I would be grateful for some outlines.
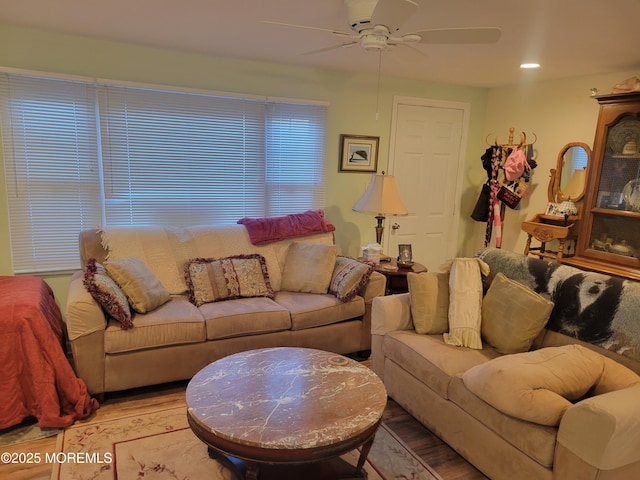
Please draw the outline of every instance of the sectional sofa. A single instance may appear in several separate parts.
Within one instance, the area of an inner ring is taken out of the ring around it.
[[[409,278],[409,293],[376,298],[373,302],[372,323],[372,366],[386,386],[389,396],[491,479],[564,480],[618,480],[640,478],[640,375],[640,283],[634,282],[489,247],[468,263],[482,261],[476,280],[468,281],[460,291],[457,286],[459,270],[446,270]],[[469,321],[470,307],[479,311],[478,322]]]

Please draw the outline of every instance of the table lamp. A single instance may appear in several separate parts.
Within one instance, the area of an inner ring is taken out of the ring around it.
[[[384,227],[383,222],[386,214],[401,215],[407,215],[408,211],[399,196],[396,185],[394,176],[390,175],[385,175],[383,171],[382,174],[373,174],[365,192],[352,208],[353,211],[368,213],[376,213],[377,225],[375,228],[376,232],[376,243],[381,244]]]

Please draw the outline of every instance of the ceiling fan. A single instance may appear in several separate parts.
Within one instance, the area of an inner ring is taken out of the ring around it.
[[[343,43],[307,53],[317,53],[325,51],[359,45],[366,50],[388,50],[398,45],[407,45],[419,43],[426,44],[483,44],[494,43],[499,40],[501,33],[500,28],[490,27],[469,27],[425,30],[404,34],[399,32],[401,27],[417,9],[420,5],[412,0],[344,0],[349,24],[352,32],[345,32],[329,29],[271,21],[265,21],[264,23],[329,32],[335,36],[346,39]]]

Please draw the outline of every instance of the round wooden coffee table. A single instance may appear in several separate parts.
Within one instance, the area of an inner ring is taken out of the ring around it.
[[[189,383],[186,390],[187,416],[191,429],[209,448],[210,454],[236,468],[236,473],[242,479],[242,469],[246,471],[244,479],[257,479],[260,466],[309,464],[337,457],[362,446],[360,455],[352,477],[364,477],[363,467],[387,402],[387,394],[384,385],[373,371],[355,361],[334,353],[304,348],[281,347],[253,350],[231,355],[214,362],[196,374]],[[245,462],[240,468],[237,459]]]

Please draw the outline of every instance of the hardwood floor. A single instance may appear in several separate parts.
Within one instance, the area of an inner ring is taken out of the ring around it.
[[[472,466],[418,422],[390,398],[382,419],[410,448],[439,473],[444,480],[481,480],[487,478]],[[187,381],[160,386],[143,388],[108,395],[98,411],[88,419],[76,422],[78,424],[98,420],[106,420],[140,413],[164,407],[169,407],[185,404],[185,390]],[[0,464],[0,477],[15,480],[49,480],[53,465],[44,463],[28,464]],[[56,436],[26,443],[0,448],[3,452],[30,453],[44,456],[45,452],[52,453],[56,451]]]

